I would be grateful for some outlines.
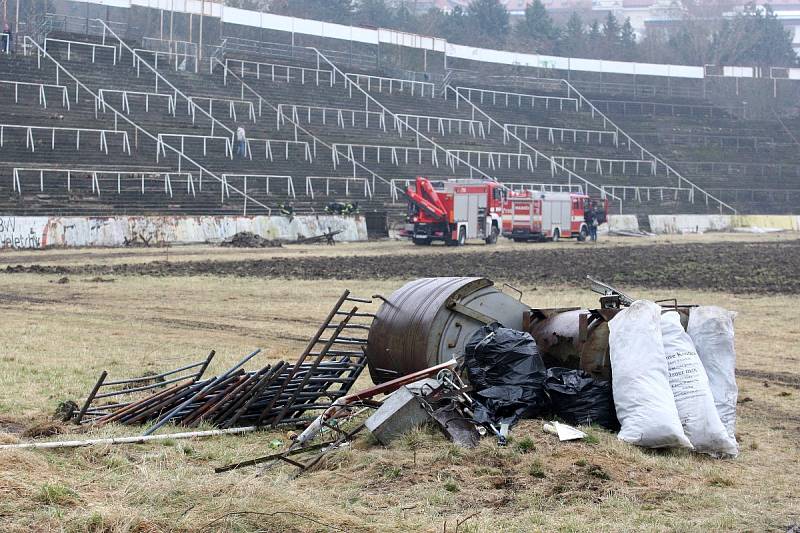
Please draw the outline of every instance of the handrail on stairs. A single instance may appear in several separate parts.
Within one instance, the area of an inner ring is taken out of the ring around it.
[[[57,71],[61,71],[70,78],[98,102],[99,96],[89,88],[46,51],[32,38],[26,35],[24,39],[24,46],[30,46],[36,49],[39,58],[44,57],[50,60],[56,67]],[[120,119],[141,133],[146,137],[157,143],[158,138],[112,106],[106,103],[106,108],[110,110],[114,113],[116,119]],[[197,168],[222,184],[224,180],[195,161],[179,150],[166,143],[162,143],[163,146],[178,155],[179,166],[182,158]],[[244,198],[265,209],[271,214],[271,208],[245,194],[237,188],[228,184],[227,187]]]
[[[580,102],[588,105],[593,113],[597,114],[620,135],[628,140],[629,146],[632,144],[644,154],[650,157],[656,162],[664,166],[667,172],[667,178],[672,172],[678,179],[678,187],[681,188],[682,182],[690,186],[688,187],[695,190],[705,195],[706,201],[712,200],[718,203],[720,208],[720,213],[725,208],[731,211],[735,215],[738,210],[702,189],[686,178],[666,162],[645,148],[628,134],[595,106],[578,90],[567,80],[563,79],[557,80],[566,86],[569,97],[574,92]]]

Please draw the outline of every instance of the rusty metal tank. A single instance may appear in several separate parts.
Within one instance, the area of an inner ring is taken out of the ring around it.
[[[522,330],[525,313],[531,309],[514,297],[501,291],[489,279],[473,277],[441,277],[437,278],[421,278],[408,283],[386,298],[377,312],[370,329],[366,354],[372,379],[376,383],[381,383],[412,372],[428,368],[462,353],[464,345],[474,332],[486,323],[499,322],[506,327]]]

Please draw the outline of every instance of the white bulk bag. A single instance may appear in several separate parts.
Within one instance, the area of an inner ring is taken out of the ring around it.
[[[718,414],[730,437],[735,438],[736,412],[738,389],[735,377],[736,358],[734,342],[734,319],[737,313],[715,306],[703,306],[692,309],[690,314],[687,331],[693,341],[708,378]]]
[[[618,313],[609,323],[609,338],[614,402],[621,429],[618,435],[619,439],[636,445],[653,448],[670,447],[692,447],[683,431],[670,387],[660,328],[661,307],[650,301],[640,300]]]
[[[669,381],[682,426],[685,434],[696,451],[716,456],[738,456],[738,445],[728,434],[718,415],[706,374],[690,337],[681,324],[679,315],[675,310],[661,315],[661,331],[669,373]]]

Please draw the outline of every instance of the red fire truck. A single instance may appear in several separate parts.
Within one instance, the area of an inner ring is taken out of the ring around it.
[[[588,195],[580,193],[556,192],[525,191],[510,193],[504,203],[502,215],[502,235],[517,242],[549,239],[555,241],[565,238],[576,238],[584,241],[590,232],[585,222],[584,213],[591,199]],[[601,223],[607,219],[607,200],[595,200],[602,211]]]
[[[409,199],[409,222],[414,225],[406,230],[415,245],[427,245],[434,241],[442,241],[451,246],[462,246],[469,239],[482,239],[488,244],[495,244],[503,226],[501,215],[506,197],[506,191],[502,185],[496,182],[466,179],[458,179],[435,181],[422,177],[417,177],[414,188],[409,187],[406,192]]]

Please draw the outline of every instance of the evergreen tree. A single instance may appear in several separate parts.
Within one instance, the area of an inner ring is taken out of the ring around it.
[[[587,38],[587,47],[586,52],[588,57],[601,58],[605,55],[603,43],[603,34],[601,30],[600,23],[595,19],[590,26]]]
[[[355,9],[354,20],[356,24],[361,25],[380,27],[393,27],[394,19],[394,14],[392,8],[387,4],[386,0],[360,0]]]
[[[620,52],[617,59],[628,61],[632,61],[638,59],[639,53],[638,55],[636,35],[631,23],[630,18],[626,18],[620,32],[620,40],[619,44]]]
[[[603,56],[611,58],[616,57],[619,52],[620,46],[620,40],[621,28],[616,18],[612,12],[609,12],[602,28],[603,43],[604,45],[602,50]]]
[[[274,0],[270,5],[270,12],[278,14],[344,24],[352,24],[353,4],[352,0]]]
[[[504,5],[497,0],[474,0],[468,5],[467,12],[467,16],[471,23],[470,26],[474,27],[480,34],[480,37],[485,41],[483,46],[500,45],[504,44],[508,35],[510,25],[508,12]]]
[[[587,37],[583,21],[577,12],[573,12],[560,36],[559,44],[557,50],[558,53],[569,57],[584,57],[587,53]]]
[[[560,35],[561,31],[554,23],[541,0],[535,0],[525,9],[525,18],[515,27],[515,33],[518,39],[527,45],[533,47],[533,52],[544,53],[552,53],[556,48]]]

